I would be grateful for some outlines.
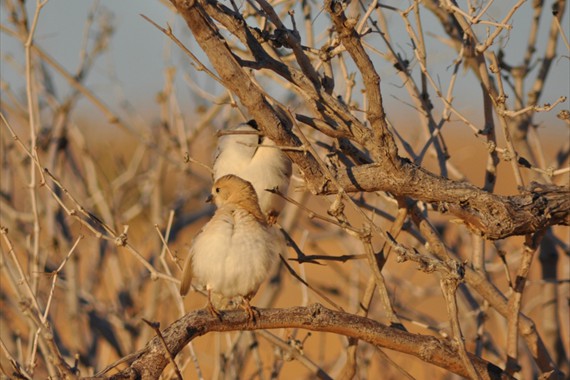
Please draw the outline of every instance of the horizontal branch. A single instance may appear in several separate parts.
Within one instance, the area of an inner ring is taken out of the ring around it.
[[[213,331],[222,332],[245,330],[288,328],[300,328],[309,330],[334,333],[365,341],[376,346],[383,347],[415,356],[420,359],[465,377],[468,375],[455,347],[448,341],[432,336],[414,334],[384,325],[376,321],[344,312],[330,310],[316,303],[308,307],[295,307],[287,309],[259,309],[255,323],[248,322],[246,313],[241,310],[223,312],[221,321],[203,309],[189,313],[175,322],[163,331],[162,335],[172,355],[178,354],[189,341]],[[155,337],[138,354],[129,367],[112,376],[111,379],[135,379],[158,378],[169,362],[168,357],[159,338]],[[470,353],[470,358],[482,379],[511,379],[500,368]]]
[[[488,239],[495,240],[514,235],[525,235],[542,230],[552,225],[570,225],[570,187],[532,183],[522,194],[509,196],[494,195],[466,182],[453,181],[433,174],[403,159],[401,166],[394,170],[389,163],[373,164],[357,166],[338,173],[337,180],[345,192],[359,192],[386,191],[398,196],[404,196],[431,204],[440,212],[448,212],[458,217],[474,232]],[[323,194],[332,194],[338,191],[330,181],[324,188]]]

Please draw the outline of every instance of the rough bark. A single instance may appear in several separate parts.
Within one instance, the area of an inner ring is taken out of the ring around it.
[[[383,325],[373,320],[351,314],[328,309],[317,303],[308,307],[297,307],[286,309],[257,309],[258,313],[255,324],[248,323],[246,315],[243,311],[234,311],[224,312],[222,321],[210,315],[205,309],[192,312],[184,316],[164,330],[162,334],[170,351],[174,355],[181,351],[188,342],[207,333],[215,331],[227,331],[286,328],[300,328],[315,331],[325,331],[343,335],[365,341],[371,344],[406,353],[465,377],[467,373],[455,349],[450,342],[437,337],[414,334]],[[169,362],[168,357],[159,338],[155,337],[140,351],[134,355],[136,359],[125,369],[110,378],[115,380],[124,379],[153,379],[158,377]],[[473,355],[469,356],[482,379],[511,379],[501,369],[488,362]]]

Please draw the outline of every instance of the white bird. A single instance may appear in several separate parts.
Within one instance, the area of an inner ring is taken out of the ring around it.
[[[248,314],[248,319],[254,320],[253,310],[249,302],[268,275],[270,268],[282,248],[283,241],[275,238],[272,227],[268,225],[259,205],[255,190],[250,183],[234,175],[227,175],[218,179],[214,184],[211,197],[218,208],[212,218],[202,229],[194,239],[184,268],[180,290],[181,295],[186,295],[193,280],[197,287],[208,290],[208,308],[212,314],[219,316],[218,309],[223,308],[238,299]]]
[[[247,134],[231,134],[220,137],[218,145],[217,153],[213,167],[213,173],[214,181],[227,174],[233,174],[244,179],[252,184],[257,194],[262,212],[272,221],[275,219],[284,206],[284,201],[281,197],[265,190],[277,188],[282,193],[286,194],[291,174],[291,163],[288,157],[268,138],[263,138],[259,134],[256,121],[252,120],[247,123],[241,124],[233,131],[249,133]]]

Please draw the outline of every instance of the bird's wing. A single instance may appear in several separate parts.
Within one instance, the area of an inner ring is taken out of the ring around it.
[[[190,288],[191,283],[193,274],[192,273],[192,253],[191,251],[187,258],[185,263],[181,282],[180,289],[180,295],[183,296],[187,294]]]
[[[257,193],[262,211],[267,214],[272,211],[280,211],[283,207],[285,203],[280,197],[266,191],[266,189],[278,188],[282,193],[286,193],[288,188],[291,171],[291,162],[287,156],[278,148],[272,140],[265,138],[262,146],[258,149],[249,166],[244,170],[243,177],[252,183]]]
[[[224,207],[217,210],[212,218],[198,233],[193,240],[190,252],[184,266],[180,289],[180,294],[184,295],[188,293],[195,273],[194,262],[196,255],[209,255],[212,261],[219,260],[215,255],[224,254],[226,250],[230,248],[231,240],[235,226],[235,219],[233,213],[233,207]]]

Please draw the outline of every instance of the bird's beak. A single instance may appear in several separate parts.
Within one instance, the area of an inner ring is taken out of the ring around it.
[[[207,198],[205,202],[207,203],[211,203],[213,200],[213,196],[211,193]]]

